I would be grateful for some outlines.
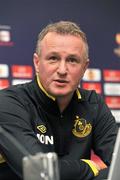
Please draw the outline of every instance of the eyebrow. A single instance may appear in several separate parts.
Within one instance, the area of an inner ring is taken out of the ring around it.
[[[48,52],[48,55],[59,55],[59,52],[58,52],[52,51],[54,52]],[[75,57],[80,58],[78,55],[74,54],[70,54],[66,56],[70,57],[68,56],[72,57]]]
[[[75,54],[68,54],[66,58],[75,58],[79,60],[81,60],[83,58]],[[59,52],[54,51],[52,52],[48,52],[48,54],[46,56],[47,59],[48,57],[53,55],[54,56],[59,56],[60,58],[60,56]]]

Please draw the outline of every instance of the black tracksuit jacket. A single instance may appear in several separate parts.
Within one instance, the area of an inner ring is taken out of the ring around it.
[[[59,160],[60,180],[89,180],[94,177],[93,172],[89,166],[84,162],[80,159],[90,159],[91,149],[93,149],[97,155],[99,155],[104,162],[109,166],[117,132],[117,126],[115,120],[110,111],[104,102],[102,97],[94,91],[90,91],[81,89],[76,90],[80,92],[81,98],[82,99],[78,98],[78,94],[75,92],[73,97],[70,103],[61,115],[58,107],[57,102],[48,97],[47,94],[40,89],[35,78],[32,82],[21,85],[12,86],[6,89],[0,91],[0,126],[4,128],[7,132],[14,136],[17,140],[29,153],[34,155],[38,152],[56,152]],[[5,173],[7,178],[5,179],[0,178],[2,180],[6,180],[11,179],[16,180],[22,177],[22,159],[24,154],[4,136],[1,133],[0,138],[0,150],[2,154],[6,160],[6,162],[0,164],[0,173]]]

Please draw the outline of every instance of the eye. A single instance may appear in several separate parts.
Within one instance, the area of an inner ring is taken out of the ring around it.
[[[56,60],[56,56],[51,56],[53,57],[49,57],[51,58],[49,59]]]
[[[69,57],[67,61],[73,64],[76,63],[80,62],[79,61],[79,59],[74,57]]]
[[[50,55],[49,60],[53,60],[54,61],[58,60],[58,57],[56,56],[51,56]]]

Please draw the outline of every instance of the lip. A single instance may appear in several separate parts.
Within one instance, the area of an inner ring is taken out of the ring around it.
[[[65,87],[69,82],[65,80],[61,79],[56,79],[58,80],[54,80],[55,85],[59,87]]]
[[[56,81],[54,82],[63,83],[68,83],[68,81],[63,79],[57,79],[53,81]]]

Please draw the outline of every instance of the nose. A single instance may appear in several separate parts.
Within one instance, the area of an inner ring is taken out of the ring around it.
[[[58,74],[62,75],[66,75],[67,73],[67,64],[65,60],[61,60],[59,63],[57,73],[58,71]]]

